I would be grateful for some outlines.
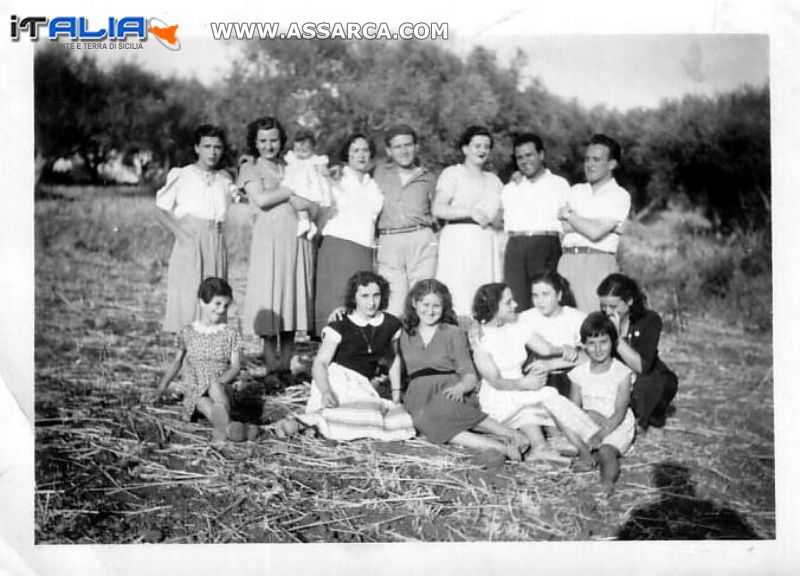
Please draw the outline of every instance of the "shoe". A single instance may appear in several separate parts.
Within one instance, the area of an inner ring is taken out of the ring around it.
[[[227,428],[227,438],[234,442],[240,442],[244,441],[247,437],[247,432],[246,427],[243,423],[234,421],[229,424]]]

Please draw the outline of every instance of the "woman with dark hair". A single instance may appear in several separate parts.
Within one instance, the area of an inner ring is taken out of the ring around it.
[[[399,350],[408,375],[409,382],[404,405],[411,415],[415,428],[429,440],[436,444],[451,443],[480,450],[495,450],[514,460],[520,460],[529,443],[525,436],[491,418],[480,409],[474,392],[479,382],[470,356],[466,335],[457,325],[449,291],[445,285],[433,279],[418,281],[411,289],[406,299],[404,319],[404,332],[400,335]],[[504,439],[500,441],[481,432],[492,434]]]
[[[614,273],[606,277],[597,288],[601,309],[613,322],[620,335],[615,355],[636,373],[632,391],[632,408],[637,420],[637,429],[640,434],[645,433],[651,425],[660,429],[665,423],[667,410],[677,391],[678,377],[659,359],[658,346],[662,325],[661,317],[654,311],[647,309],[646,297],[634,280],[622,274]]]
[[[590,445],[599,428],[574,404],[551,387],[546,387],[546,378],[544,374],[523,371],[531,338],[526,325],[518,321],[515,302],[508,286],[500,282],[481,286],[475,294],[473,309],[474,317],[480,325],[480,330],[474,330],[471,334],[472,345],[475,363],[482,378],[479,394],[480,407],[490,416],[505,425],[519,430],[529,438],[534,458],[560,459],[553,449],[549,447],[542,431],[542,426],[558,426],[575,434],[584,442]]]
[[[361,271],[353,275],[347,282],[344,300],[345,316],[340,320],[331,322],[322,330],[322,342],[312,365],[313,384],[304,414],[298,415],[298,420],[307,426],[313,426],[326,438],[338,440],[369,438],[385,441],[409,439],[416,434],[411,418],[400,404],[400,363],[396,353],[397,340],[400,336],[401,325],[398,319],[383,311],[388,303],[388,281],[371,271]],[[381,398],[372,381],[385,375],[387,365],[393,401]]]
[[[368,173],[374,153],[374,146],[364,134],[354,134],[346,139],[340,153],[340,160],[344,163],[341,179],[331,187],[331,206],[325,215],[322,230],[322,240],[317,260],[315,307],[316,330],[320,334],[332,311],[341,304],[341,288],[354,273],[360,270],[372,270],[376,220],[382,208],[383,196],[377,185]]]
[[[547,375],[547,385],[555,387],[565,397],[570,397],[570,382],[566,374],[567,370],[573,367],[579,358],[580,336],[580,327],[586,315],[574,307],[575,302],[568,281],[553,270],[546,270],[533,277],[531,291],[534,307],[519,314],[519,321],[527,326],[530,337],[529,344],[531,351],[531,371]]]
[[[493,227],[499,215],[501,182],[497,176],[485,169],[493,143],[492,135],[485,126],[469,126],[459,140],[459,148],[464,158],[463,162],[443,170],[437,183],[436,197],[432,207],[433,216],[445,221],[445,226],[440,235],[436,278],[451,288],[455,313],[467,317],[470,313],[472,298],[479,285],[500,280],[502,273],[497,233]]]
[[[267,116],[248,124],[247,145],[253,160],[244,160],[240,168],[238,183],[245,191],[255,211],[251,244],[247,285],[243,316],[243,334],[262,336],[264,358],[267,372],[288,370],[294,350],[295,330],[309,330],[311,318],[313,267],[312,244],[305,238],[297,236],[297,210],[316,210],[314,204],[293,194],[291,190],[281,185],[284,174],[284,165],[280,155],[287,139],[284,129],[276,119]]]

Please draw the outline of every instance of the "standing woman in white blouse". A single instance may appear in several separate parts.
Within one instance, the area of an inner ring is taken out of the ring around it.
[[[330,313],[339,306],[343,299],[342,287],[346,286],[349,278],[358,271],[372,271],[376,220],[382,208],[384,196],[368,172],[374,153],[374,146],[364,134],[354,134],[347,138],[340,152],[340,160],[345,164],[341,178],[331,189],[332,204],[327,214],[327,221],[322,228],[322,241],[317,260],[315,308],[315,324],[318,335],[327,323]]]
[[[450,166],[443,170],[437,182],[435,200],[431,209],[434,216],[445,221],[445,226],[440,235],[436,279],[448,286],[452,294],[454,311],[460,316],[470,316],[473,296],[481,285],[498,281],[502,278],[502,267],[499,256],[498,236],[495,227],[501,205],[500,196],[502,185],[498,177],[484,169],[493,145],[493,139],[487,127],[474,125],[467,128],[460,138],[459,147],[464,157],[463,163]]]
[[[209,277],[227,278],[227,251],[223,226],[233,186],[231,177],[226,171],[217,169],[223,155],[226,143],[224,131],[220,127],[204,124],[196,129],[194,137],[194,150],[197,156],[196,162],[181,168],[173,168],[168,174],[166,183],[156,194],[156,219],[175,236],[175,241],[169,262],[166,313],[162,329],[169,332],[176,332],[199,317],[197,290],[202,280]]]

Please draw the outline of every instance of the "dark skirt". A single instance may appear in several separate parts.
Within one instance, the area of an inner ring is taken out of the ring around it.
[[[347,282],[351,276],[357,272],[366,270],[373,271],[373,250],[357,243],[332,236],[324,236],[317,257],[315,305],[315,329],[318,335],[328,323],[328,317],[334,309],[343,305]]]
[[[455,385],[461,378],[454,373],[418,377],[411,380],[403,405],[411,415],[414,427],[432,443],[441,444],[448,442],[459,433],[472,429],[488,416],[480,409],[475,393],[467,395],[464,402],[450,400],[443,395],[443,391]]]
[[[668,407],[677,393],[678,383],[678,378],[668,367],[658,360],[656,365],[650,373],[637,375],[636,379],[633,385],[631,398],[633,411],[638,423],[646,429],[650,426],[659,428],[664,426]]]

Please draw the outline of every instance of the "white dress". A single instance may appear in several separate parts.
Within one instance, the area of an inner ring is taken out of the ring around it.
[[[491,417],[513,428],[519,428],[525,426],[555,426],[556,422],[573,430],[585,441],[598,431],[598,426],[579,408],[551,387],[544,387],[537,390],[497,390],[487,380],[483,379],[481,383],[478,398],[482,409]],[[502,378],[507,379],[518,379],[522,377],[522,367],[527,357],[525,345],[528,334],[526,324],[515,322],[498,327],[484,326],[484,333],[479,344],[480,348],[491,356]]]
[[[483,284],[500,281],[503,277],[498,232],[491,227],[483,228],[475,224],[450,223],[446,225],[440,234],[436,279],[447,285],[452,295],[454,311],[459,315],[470,316],[475,291]],[[441,174],[437,183],[437,199],[445,198],[452,207],[467,208],[479,207],[491,220],[496,217],[500,208],[500,192],[503,185],[497,176],[489,172],[482,172],[480,180],[472,177],[463,164],[447,167]]]
[[[622,385],[631,378],[632,372],[625,364],[613,358],[611,366],[605,373],[591,373],[589,361],[576,367],[569,372],[569,378],[580,389],[583,409],[596,411],[606,417],[613,415],[617,396]],[[625,454],[633,442],[635,431],[635,421],[632,411],[629,407],[621,424],[602,440],[602,444],[612,445],[619,450],[620,454]]]

